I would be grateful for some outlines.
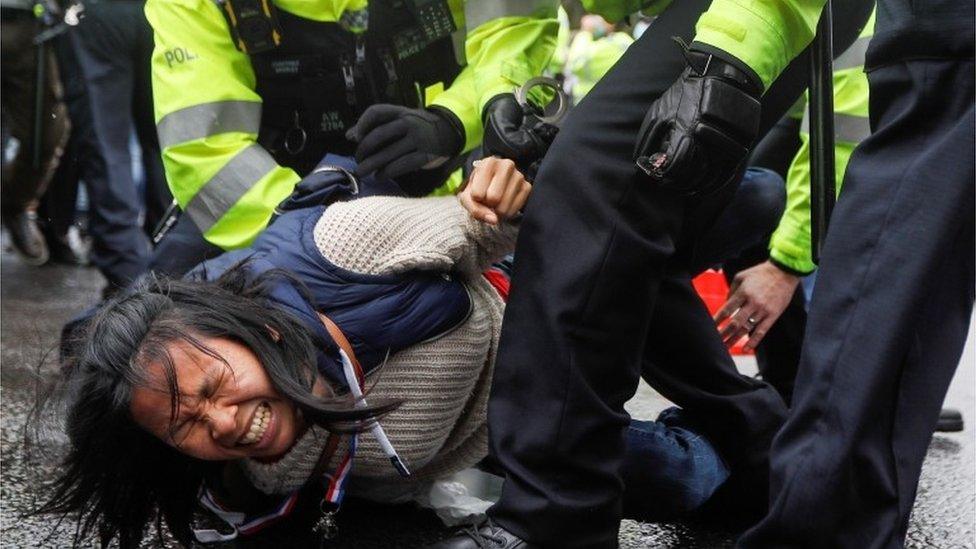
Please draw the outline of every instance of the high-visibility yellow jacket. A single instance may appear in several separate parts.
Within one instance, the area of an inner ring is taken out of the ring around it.
[[[559,26],[556,41],[556,47],[553,55],[547,68],[547,73],[552,75],[564,73],[565,68],[573,31],[566,11],[562,6],[558,9],[557,18]]]
[[[629,34],[622,32],[615,32],[600,38],[594,38],[593,34],[581,29],[574,38],[567,54],[567,68],[573,79],[573,100],[579,102],[616,63],[634,40]]]
[[[236,48],[224,17],[214,0],[148,0],[144,11],[154,30],[155,42],[152,65],[155,114],[168,182],[175,198],[211,243],[228,250],[248,245],[265,227],[278,203],[289,195],[300,178],[293,170],[278,165],[256,141],[259,129],[261,97],[256,92],[256,79],[249,56]],[[443,91],[427,89],[426,102],[448,109],[457,116],[465,129],[465,150],[472,148],[482,139],[482,109],[493,96],[510,91],[533,76],[541,74],[553,52],[557,30],[554,0],[447,0],[457,27],[468,31],[464,40],[467,65]],[[367,0],[273,0],[278,9],[313,21],[340,22],[344,16],[367,9]]]
[[[812,41],[825,0],[714,0],[698,21],[694,41],[713,46],[732,55],[752,69],[767,88],[794,58]]]
[[[874,12],[856,41],[834,61],[833,85],[836,189],[839,194],[848,162],[856,146],[871,133],[868,115],[869,107],[869,85],[864,69],[865,54],[874,31],[875,17]],[[770,256],[774,261],[799,273],[809,273],[817,269],[811,257],[810,169],[809,109],[804,116],[800,134],[801,146],[790,167],[787,176],[787,203],[785,212],[770,241]]]
[[[695,41],[710,45],[727,52],[741,61],[753,70],[767,87],[798,54],[812,41],[825,0],[714,0],[697,23]],[[663,11],[673,0],[582,0],[583,6],[589,11],[600,15],[609,21],[615,22],[639,11],[646,15],[655,15]]]
[[[653,16],[661,13],[673,0],[582,0],[582,4],[587,11],[601,16],[612,24],[624,19],[632,14],[639,12],[646,16]]]

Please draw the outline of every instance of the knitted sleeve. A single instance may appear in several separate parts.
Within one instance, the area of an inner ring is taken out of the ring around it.
[[[317,247],[325,257],[339,267],[365,274],[392,274],[415,270],[452,270],[471,275],[478,275],[493,263],[514,250],[517,228],[515,224],[505,223],[495,226],[473,219],[454,196],[417,198],[385,197],[376,196],[335,204],[329,207],[315,226],[314,237]]]

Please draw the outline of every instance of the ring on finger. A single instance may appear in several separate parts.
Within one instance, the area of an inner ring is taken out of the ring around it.
[[[757,325],[758,321],[755,317],[748,317],[747,320],[747,324],[748,324],[750,328],[754,327]]]

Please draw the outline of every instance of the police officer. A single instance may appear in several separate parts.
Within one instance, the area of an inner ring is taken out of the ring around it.
[[[966,338],[973,306],[974,174],[972,151],[974,144],[974,6],[968,2],[880,0],[876,33],[868,49],[866,65],[870,85],[872,133],[853,154],[823,250],[790,417],[772,446],[771,511],[739,541],[742,547],[814,546],[819,547],[903,547],[924,455]],[[770,59],[797,53],[779,46],[760,53],[751,39],[736,41],[720,38],[712,42],[753,67],[770,66]]]
[[[804,101],[798,106],[802,117],[792,133],[798,137],[798,148],[784,171],[787,183],[787,208],[771,238],[758,250],[727,268],[726,273],[734,276],[729,297],[716,316],[719,324],[732,316],[737,321],[724,324],[722,334],[727,344],[732,345],[748,334],[747,350],[755,350],[760,372],[790,404],[805,320],[803,292],[798,289],[801,278],[812,274],[816,269],[811,252],[809,111]],[[835,171],[841,181],[855,147],[870,134],[868,115],[868,81],[864,69],[865,52],[874,32],[874,14],[856,41],[833,62]],[[749,326],[748,318],[761,318],[763,322]],[[767,157],[761,160],[776,165],[780,161]],[[786,326],[779,325],[780,318],[786,318]],[[781,317],[791,306],[797,309]],[[771,133],[766,139],[779,137]],[[751,255],[762,257],[757,262]]]
[[[922,463],[948,387],[966,339],[973,304],[974,172],[971,153],[974,142],[974,9],[971,3],[881,1],[875,36],[866,52],[873,132],[853,153],[822,256],[790,418],[774,442],[771,457],[771,507],[767,516],[740,540],[741,547],[903,547]],[[794,56],[799,50],[758,40],[784,30],[757,20],[731,3],[711,20],[745,20],[741,34],[715,27],[698,38],[773,77],[781,65],[777,60]],[[689,168],[702,177],[725,177],[723,170],[708,165],[701,171],[686,162],[693,159],[672,150],[668,158],[657,157],[665,168]],[[746,304],[746,323],[761,325],[765,319]],[[718,118],[735,119],[735,101]],[[674,106],[659,110],[661,116],[674,115]],[[695,143],[710,152],[714,146],[699,139]],[[674,90],[687,89],[688,80],[677,83]]]
[[[178,274],[209,254],[246,245],[267,225],[275,207],[328,152],[359,157],[362,171],[398,178],[411,194],[424,194],[436,185],[456,157],[481,141],[482,114],[492,97],[511,90],[542,70],[552,52],[556,23],[550,2],[473,2],[373,0],[305,2],[282,0],[271,3],[243,0],[150,0],[145,10],[156,34],[153,68],[157,123],[169,183],[185,215],[157,250],[154,269]],[[211,246],[202,248],[199,232]]]
[[[623,408],[642,376],[691,413],[696,423],[734,469],[729,487],[739,508],[760,512],[764,508],[769,445],[785,414],[785,405],[770,385],[738,375],[705,307],[682,272],[700,239],[735,190],[739,166],[753,141],[784,115],[806,87],[807,64],[784,55],[755,69],[699,40],[724,31],[741,38],[737,25],[750,25],[750,15],[739,17],[735,2],[686,0],[671,3],[566,120],[543,163],[522,223],[511,292],[502,333],[489,412],[491,451],[506,477],[499,502],[487,512],[492,521],[467,537],[450,538],[439,547],[615,547],[623,508],[620,469],[628,417]],[[818,9],[799,10],[788,2],[783,13],[766,4],[770,12],[751,17],[781,22],[787,29],[744,33],[755,39],[786,40],[800,51],[811,39]],[[856,38],[871,12],[871,2],[836,2],[837,50],[842,51]],[[672,35],[691,43],[698,19],[712,6],[698,25],[698,39],[687,51],[672,43]],[[656,156],[663,139],[671,148]],[[755,46],[759,53],[773,46],[765,42]],[[705,111],[722,117],[701,117],[703,97]],[[704,138],[710,149],[694,142]]]
[[[745,319],[762,317],[764,321],[750,330],[748,324],[730,323],[723,335],[729,345],[748,333],[749,339],[746,348],[755,350],[760,372],[782,395],[788,405],[791,401],[806,320],[804,291],[812,290],[814,276],[804,283],[807,289],[799,288],[800,278],[814,273],[816,266],[811,259],[810,212],[810,186],[809,111],[801,109],[803,113],[799,127],[798,151],[789,164],[787,178],[788,208],[767,246],[756,254],[762,257],[757,263],[753,257],[744,257],[729,269],[729,263],[725,265],[726,276],[735,276],[729,298],[715,319],[720,322],[735,313]],[[856,146],[871,133],[868,116],[869,86],[864,64],[867,48],[874,33],[875,20],[873,16],[857,40],[833,62],[835,162],[835,172],[840,183]],[[962,413],[957,409],[943,408],[940,413],[936,431],[960,431],[963,427]]]

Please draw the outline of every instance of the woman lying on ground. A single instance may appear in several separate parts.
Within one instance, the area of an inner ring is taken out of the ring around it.
[[[189,281],[151,280],[106,304],[89,326],[68,374],[69,398],[67,429],[71,446],[43,513],[78,514],[77,543],[95,534],[104,543],[117,538],[123,548],[138,546],[148,524],[164,522],[177,540],[189,545],[198,500],[246,534],[271,523],[300,501],[319,499],[327,512],[337,504],[349,480],[349,492],[392,501],[413,488],[478,464],[488,455],[486,408],[508,283],[503,271],[490,266],[513,251],[519,216],[532,188],[508,160],[482,159],[459,197],[426,198],[370,197],[283,213],[249,250],[231,253],[200,266]],[[725,479],[729,472],[709,443],[670,410],[658,422],[633,421],[623,474],[627,489],[647,496],[628,499],[630,516],[653,520],[661,510],[677,516],[699,507]],[[316,525],[322,534],[330,528],[328,512]],[[196,535],[213,541],[222,537],[214,529]]]

